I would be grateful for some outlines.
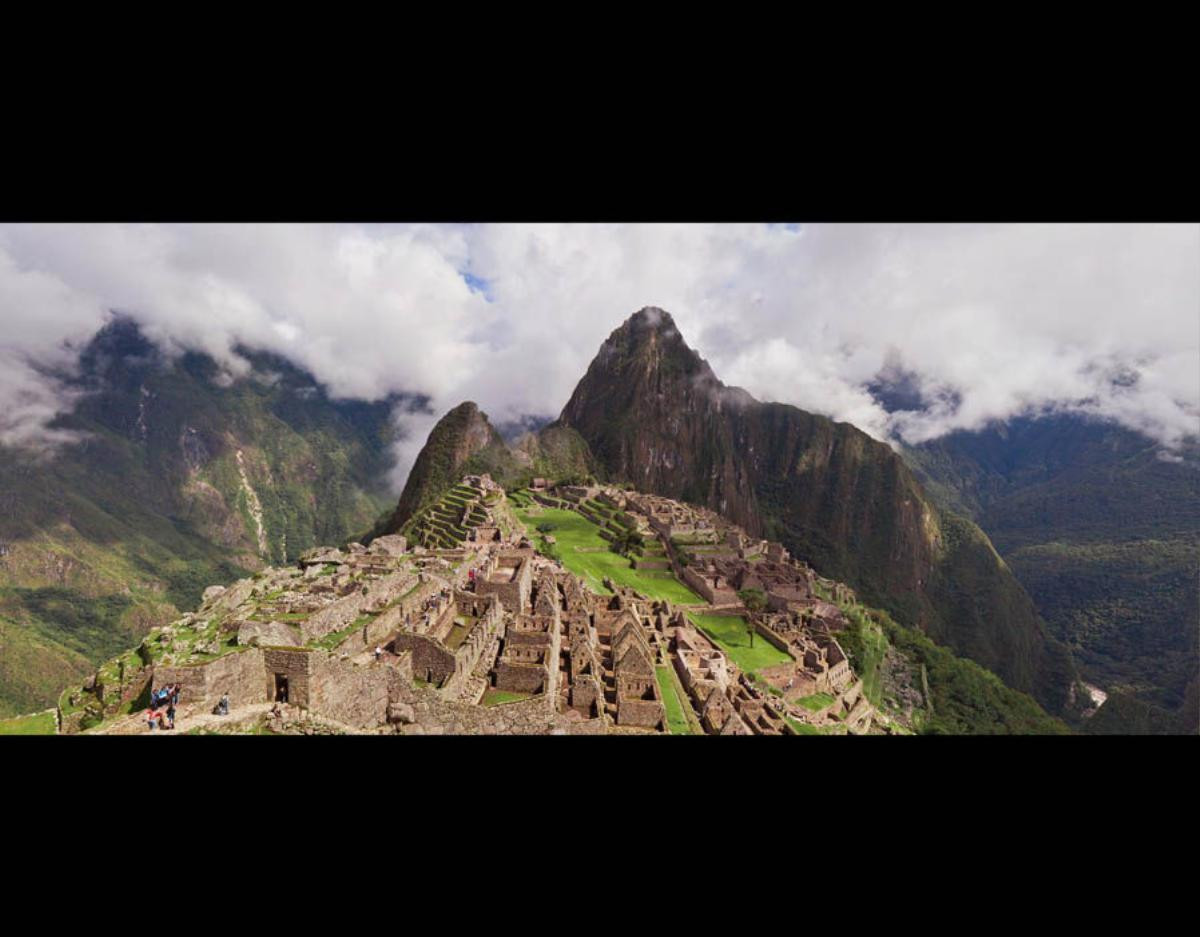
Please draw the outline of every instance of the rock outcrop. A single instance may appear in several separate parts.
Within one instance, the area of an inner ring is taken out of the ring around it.
[[[1031,600],[977,527],[963,519],[936,509],[902,459],[889,446],[850,426],[784,404],[759,402],[744,390],[722,384],[705,360],[687,345],[668,312],[648,307],[635,314],[606,339],[554,426],[578,431],[609,478],[628,480],[640,489],[713,508],[754,535],[778,540],[824,575],[850,583],[871,603],[881,605],[1000,675],[1010,686],[1032,693],[1051,711],[1061,711],[1075,673],[1067,650],[1046,634]]]

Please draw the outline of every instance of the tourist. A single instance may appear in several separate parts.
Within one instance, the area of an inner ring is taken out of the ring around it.
[[[168,723],[167,729],[168,728],[173,730],[175,726],[175,717],[176,709],[173,699],[168,705],[166,712]]]
[[[147,717],[149,729],[152,732],[155,728],[156,718],[157,714],[152,706],[151,708],[147,710]]]
[[[229,714],[229,698],[227,693],[222,695],[217,708],[217,714],[224,716]]]
[[[381,659],[382,651],[381,647],[376,646],[374,653],[375,661],[377,662]]]

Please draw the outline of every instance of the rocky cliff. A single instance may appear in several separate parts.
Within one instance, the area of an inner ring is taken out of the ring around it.
[[[210,357],[194,353],[169,357],[144,337],[133,319],[116,318],[82,350],[77,372],[68,378],[77,403],[56,425],[77,435],[78,441],[46,454],[0,446],[0,716],[50,704],[65,683],[83,676],[99,662],[196,602],[204,586],[231,581],[266,564],[285,562],[317,543],[339,543],[369,527],[393,500],[386,490],[394,400],[368,403],[331,400],[314,378],[279,358],[243,349],[251,373],[231,381]]]
[[[498,483],[506,487],[517,487],[527,484],[537,475],[558,479],[596,473],[597,465],[586,444],[575,430],[557,426],[545,427],[536,433],[526,432],[510,447],[474,402],[467,401],[450,410],[433,428],[411,471],[394,514],[376,533],[397,533],[414,517],[432,505],[465,474],[489,474]]]
[[[668,312],[648,307],[635,314],[607,338],[554,426],[573,429],[586,441],[604,473],[646,490],[712,507],[752,533],[780,540],[824,575],[851,583],[869,602],[882,606],[997,673],[1011,686],[1030,692],[1052,712],[1062,711],[1075,673],[1067,651],[1046,634],[1030,599],[980,530],[969,521],[934,507],[902,459],[888,446],[852,427],[783,404],[761,403],[741,389],[723,385],[703,359],[687,345]]]
[[[411,518],[436,501],[444,491],[455,484],[464,474],[485,472],[495,475],[506,476],[518,470],[517,464],[503,439],[474,402],[467,401],[450,410],[434,427],[412,468],[392,518],[383,531],[387,533],[399,531]]]

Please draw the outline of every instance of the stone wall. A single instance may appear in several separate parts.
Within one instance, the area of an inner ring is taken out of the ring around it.
[[[395,638],[394,647],[397,654],[406,651],[411,652],[412,668],[414,678],[429,681],[437,686],[449,680],[456,674],[456,657],[439,642],[426,636],[409,633],[401,633]]]
[[[324,717],[352,726],[367,728],[386,724],[388,704],[399,696],[401,682],[410,685],[412,676],[412,660],[410,655],[402,655],[396,664],[372,663],[357,665],[330,655],[321,655],[314,658],[312,684],[308,705],[310,710]]]
[[[181,684],[180,705],[212,706],[227,692],[233,707],[268,701],[268,692],[263,651],[256,648],[228,654],[209,663],[155,668],[151,689],[157,690],[169,683]]]
[[[665,724],[665,711],[662,702],[658,700],[637,700],[625,698],[619,701],[617,721],[619,725],[649,728],[657,728]]]
[[[350,595],[336,601],[311,616],[300,624],[301,634],[303,643],[307,643],[343,629],[359,617],[370,596],[357,591]]]
[[[755,632],[774,647],[779,650],[792,656],[791,648],[788,642],[781,636],[772,629],[761,623],[755,625]]]
[[[367,611],[379,610],[389,603],[397,600],[417,583],[417,577],[409,570],[403,570],[367,583],[356,591],[313,614],[300,625],[302,642],[307,643],[331,633],[342,630]],[[361,589],[366,588],[366,595]]]
[[[605,734],[606,726],[602,719],[583,719],[576,713],[560,714],[556,712],[554,700],[546,696],[494,706],[479,706],[445,700],[432,690],[401,688],[401,696],[411,711],[412,719],[403,723],[399,729],[406,735],[449,734],[478,735],[517,734],[587,734]]]
[[[516,563],[515,573],[509,582],[494,582],[485,577],[481,580],[477,578],[475,592],[478,595],[496,594],[507,610],[514,612],[521,612],[528,606],[531,584],[532,564],[528,556],[510,557],[503,555],[496,568],[503,568],[511,563]]]
[[[515,692],[540,693],[546,689],[547,677],[547,669],[544,665],[532,663],[523,663],[505,659],[495,667],[495,688],[502,691]]]
[[[312,686],[313,663],[318,652],[300,649],[269,648],[264,650],[263,664],[265,671],[265,678],[264,688],[269,695],[268,701],[274,698],[276,674],[288,679],[288,700],[289,704],[305,706],[309,705]]]

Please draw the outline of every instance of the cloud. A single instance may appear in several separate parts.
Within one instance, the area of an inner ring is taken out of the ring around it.
[[[399,447],[396,479],[401,480],[434,418],[464,399],[474,399],[496,422],[558,413],[605,337],[636,309],[652,305],[670,311],[686,340],[710,362],[719,377],[764,399],[781,401],[854,423],[878,438],[925,439],[1021,414],[1069,409],[1114,419],[1171,447],[1200,428],[1200,225],[566,225],[13,225],[0,227],[0,402],[5,406],[0,441],[53,440],[44,428],[55,408],[71,405],[44,370],[68,367],[71,355],[115,308],[139,318],[149,337],[168,351],[194,347],[211,353],[231,376],[247,371],[232,349],[241,343],[278,352],[311,371],[336,396],[376,398],[401,391],[429,396],[432,415],[398,414],[410,437]],[[924,406],[917,410],[885,410],[867,388],[888,369],[910,376]]]

